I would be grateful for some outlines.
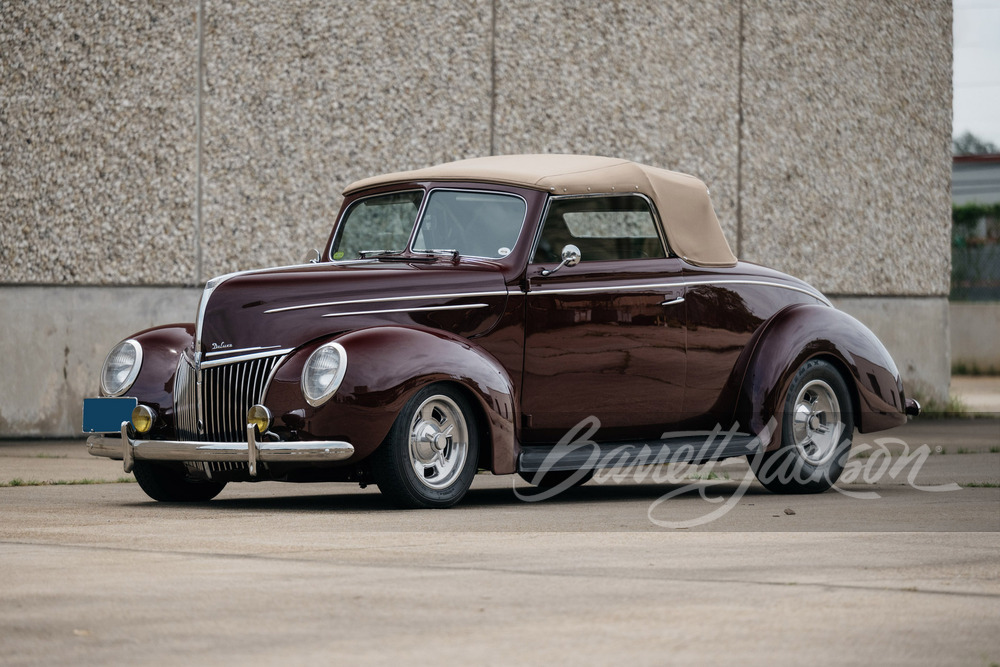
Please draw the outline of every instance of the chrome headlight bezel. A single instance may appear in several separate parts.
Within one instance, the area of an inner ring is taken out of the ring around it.
[[[312,352],[303,367],[300,382],[300,387],[307,402],[314,407],[318,407],[326,402],[339,388],[347,371],[347,353],[343,346],[335,342],[329,342],[320,346]],[[328,375],[328,378],[320,379],[324,375]]]
[[[142,346],[135,339],[127,339],[114,347],[108,354],[102,366],[100,380],[101,390],[104,395],[110,397],[120,396],[131,388],[141,369],[143,358]],[[109,365],[118,354],[129,349],[132,350],[133,357],[130,368],[122,381],[116,386],[109,386]]]

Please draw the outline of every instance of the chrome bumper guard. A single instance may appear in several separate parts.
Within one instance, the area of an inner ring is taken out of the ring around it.
[[[335,441],[257,442],[257,429],[252,425],[247,425],[247,442],[162,441],[133,439],[128,435],[129,422],[123,422],[121,426],[121,439],[108,438],[103,435],[92,435],[87,440],[89,454],[123,461],[124,471],[130,473],[135,460],[211,462],[215,461],[238,462],[248,462],[250,476],[257,476],[258,462],[328,462],[346,460],[354,454],[354,447],[349,442]]]

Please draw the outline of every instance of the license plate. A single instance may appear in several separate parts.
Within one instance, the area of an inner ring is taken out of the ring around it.
[[[130,397],[122,398],[85,398],[83,406],[83,433],[109,433],[120,432],[122,422],[130,420],[132,410],[137,406],[137,398]]]

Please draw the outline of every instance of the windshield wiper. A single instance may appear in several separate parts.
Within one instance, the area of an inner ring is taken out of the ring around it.
[[[449,256],[454,263],[458,263],[460,256],[458,249],[425,249],[423,250],[415,250],[414,253],[423,255],[440,256]]]
[[[442,256],[449,257],[453,263],[458,263],[460,255],[458,250],[452,249],[425,249],[427,250],[411,251],[409,254],[404,251],[382,250],[363,250],[358,253],[359,258],[364,259],[373,258],[381,260],[430,262],[435,261],[435,258]]]
[[[361,259],[365,259],[375,257],[382,257],[401,254],[402,251],[388,250],[360,250],[357,256]]]

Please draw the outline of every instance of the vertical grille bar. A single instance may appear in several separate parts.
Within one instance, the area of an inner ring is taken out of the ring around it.
[[[201,369],[201,384],[197,384],[198,373],[186,358],[180,362],[175,379],[174,394],[178,437],[191,440],[241,442],[245,440],[245,416],[250,407],[261,400],[267,380],[281,357],[275,356],[209,367]],[[205,432],[199,434],[198,424],[199,403]]]
[[[188,359],[182,355],[176,371],[174,384],[175,418],[178,437],[185,440],[196,439],[198,431],[197,424],[197,405],[196,398],[197,394],[196,377],[195,371]]]

